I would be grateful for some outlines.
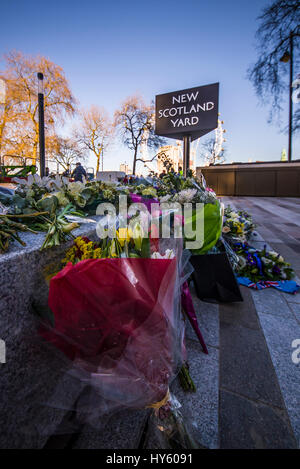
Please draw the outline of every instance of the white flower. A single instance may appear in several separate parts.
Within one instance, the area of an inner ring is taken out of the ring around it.
[[[264,257],[261,257],[262,262],[266,265],[269,265],[271,262],[273,265],[273,261]]]
[[[169,194],[166,195],[159,198],[161,199],[159,199],[161,203],[167,202],[171,197],[171,195]]]
[[[38,174],[31,175],[33,174],[29,174],[27,178],[27,180],[20,178],[16,177],[12,179],[12,182],[14,182],[23,186],[27,188],[31,187],[34,184],[38,185],[39,187],[44,188],[50,189],[51,178],[47,177],[45,177],[41,178]]]
[[[239,215],[237,214],[239,213],[233,212],[230,213],[231,218],[238,218]]]
[[[84,184],[78,181],[76,182],[72,182],[68,184],[68,189],[71,193],[74,196],[79,194],[84,188]]]
[[[54,194],[57,198],[60,206],[64,206],[68,205],[69,202],[68,198],[63,194],[65,193],[58,191],[60,192],[56,192],[52,193],[53,196]]]
[[[168,248],[165,252],[165,254],[163,255],[158,252],[154,252],[151,256],[151,258],[156,259],[171,259],[175,257],[175,254],[173,250],[169,249]]]
[[[278,255],[278,253],[274,251],[269,251],[269,255],[277,257]]]
[[[284,258],[280,255],[278,258],[279,263],[280,262],[284,262]]]
[[[175,257],[175,254],[173,250],[169,249],[167,249],[165,253],[164,258],[170,259]]]
[[[54,179],[51,179],[50,183],[51,189],[52,187],[55,191],[55,186],[56,188],[56,189],[61,190],[63,187],[68,185],[69,183],[69,179],[65,177],[58,175],[56,175]]]
[[[195,196],[197,192],[197,190],[195,189],[187,189],[180,191],[178,194],[178,200],[180,204],[191,202]]]

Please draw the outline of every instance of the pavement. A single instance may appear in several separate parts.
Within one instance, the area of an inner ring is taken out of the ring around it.
[[[220,428],[220,447],[229,448],[299,448],[300,442],[300,364],[293,363],[292,356],[294,349],[292,344],[295,339],[300,339],[300,294],[293,295],[280,292],[272,288],[260,291],[253,290],[241,287],[244,303],[220,306],[220,382],[220,400],[219,404]],[[299,281],[300,273],[300,200],[295,198],[243,197],[222,197],[224,205],[228,204],[237,209],[243,209],[249,212],[257,225],[257,233],[249,243],[256,248],[262,248],[265,244],[282,255],[293,266]]]

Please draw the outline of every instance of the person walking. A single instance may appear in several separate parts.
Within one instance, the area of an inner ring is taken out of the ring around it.
[[[72,176],[74,179],[76,183],[78,181],[83,182],[83,175],[86,179],[87,175],[85,170],[79,161],[78,163],[77,161],[76,166],[76,167],[72,173]]]

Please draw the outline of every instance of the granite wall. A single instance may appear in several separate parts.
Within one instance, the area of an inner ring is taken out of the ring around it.
[[[0,448],[42,448],[49,435],[58,427],[66,412],[66,409],[70,408],[81,391],[79,383],[66,374],[67,363],[63,363],[60,357],[49,348],[43,345],[37,333],[37,317],[32,304],[36,305],[35,311],[47,304],[48,290],[47,278],[51,272],[58,271],[59,261],[63,256],[65,250],[72,242],[46,250],[39,251],[44,238],[44,234],[35,235],[30,233],[23,233],[22,238],[27,244],[26,248],[14,243],[8,253],[0,255],[0,339],[5,340],[6,350],[6,363],[0,363],[0,413],[1,417]],[[90,223],[81,225],[74,233],[78,235],[83,233],[91,238],[95,238],[95,225]],[[54,393],[59,393],[65,397],[65,408],[57,409],[48,403]]]

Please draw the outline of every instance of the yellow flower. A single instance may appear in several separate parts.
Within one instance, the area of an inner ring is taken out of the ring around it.
[[[66,253],[65,257],[62,261],[63,264],[68,264],[66,263],[71,262],[73,264],[75,260],[76,247],[74,246],[72,246]]]
[[[102,258],[101,257],[101,248],[96,248],[93,252],[93,258],[96,259]]]
[[[112,257],[117,257],[116,248],[115,242],[113,239],[110,245],[109,252],[109,256]]]
[[[147,195],[155,197],[157,196],[157,192],[155,188],[152,187],[148,187],[146,188],[142,191],[142,195]]]
[[[102,252],[101,248],[96,245],[91,241],[87,242],[80,237],[77,237],[74,241],[73,245],[66,253],[65,257],[62,262],[66,264],[69,262],[76,263],[74,262],[80,260],[93,259],[98,259],[102,257]],[[80,252],[78,255],[78,250]]]
[[[124,246],[125,242],[129,243],[131,238],[130,235],[129,230],[126,228],[121,228],[115,233],[117,233],[117,237],[119,242],[122,248]]]
[[[130,227],[129,229],[129,233],[130,235],[134,240],[135,247],[137,250],[141,250],[142,244],[142,240],[144,236],[144,232],[142,226],[141,227],[140,223],[135,223],[135,224],[132,231]]]

